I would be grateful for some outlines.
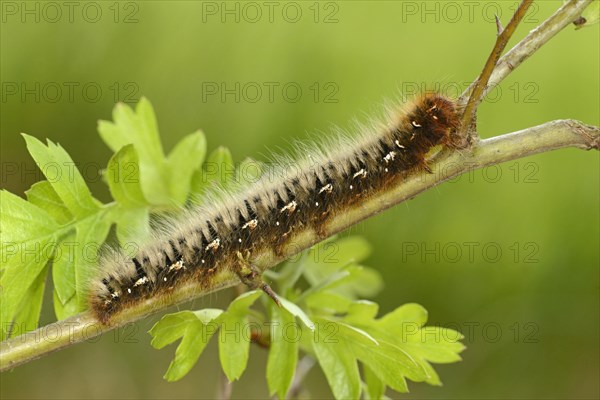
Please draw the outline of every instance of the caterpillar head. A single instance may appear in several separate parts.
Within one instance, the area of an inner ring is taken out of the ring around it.
[[[412,126],[427,134],[432,144],[436,145],[440,144],[449,146],[453,145],[452,135],[457,129],[460,123],[460,120],[456,105],[453,101],[439,94],[424,94],[417,102],[414,111],[410,116]]]

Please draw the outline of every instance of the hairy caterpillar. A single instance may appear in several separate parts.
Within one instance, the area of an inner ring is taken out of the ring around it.
[[[418,170],[430,171],[427,162],[428,153],[438,145],[453,147],[453,136],[459,124],[459,114],[454,101],[437,94],[425,94],[406,106],[389,122],[356,138],[347,138],[340,136],[313,148],[301,147],[308,156],[294,162],[294,169],[285,168],[285,160],[279,159],[279,174],[272,174],[245,188],[234,193],[227,193],[203,206],[188,212],[186,216],[163,232],[130,259],[121,253],[116,257],[107,257],[102,263],[100,276],[93,284],[90,301],[91,307],[100,321],[108,324],[112,316],[129,305],[153,296],[167,296],[188,280],[195,280],[208,286],[212,276],[222,268],[232,268],[242,282],[253,288],[260,287],[277,301],[276,297],[251,264],[252,253],[269,246],[277,254],[283,244],[303,229],[312,228],[325,238],[327,221],[333,216],[391,185],[398,185],[406,174]]]

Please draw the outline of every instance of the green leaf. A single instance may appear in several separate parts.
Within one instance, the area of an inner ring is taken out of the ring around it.
[[[359,327],[370,333],[380,344],[382,348],[386,348],[384,353],[405,361],[398,363],[396,370],[413,381],[424,381],[433,385],[441,385],[441,381],[429,362],[444,363],[460,361],[459,353],[464,349],[464,345],[460,341],[463,335],[450,329],[435,327],[423,327],[427,320],[427,311],[421,306],[417,304],[406,304],[387,314],[378,320],[374,319],[374,309],[368,310],[366,305],[358,305],[354,303],[344,321]],[[400,391],[406,386],[403,379],[394,381],[394,376],[388,376],[389,369],[379,369],[378,365],[386,365],[387,361],[383,359],[373,360],[368,365],[378,377],[388,386]],[[368,363],[366,359],[361,361]]]
[[[407,328],[410,327],[415,332],[419,329],[424,326],[428,318],[428,314],[426,309],[420,305],[415,303],[408,303],[397,308],[393,311],[383,316],[378,322],[381,327],[391,333],[399,336],[403,335]]]
[[[74,264],[75,266],[74,271],[76,292],[79,311],[82,311],[87,308],[86,294],[86,284],[92,277],[96,265],[98,261],[98,252],[107,237],[112,221],[106,216],[110,216],[109,209],[104,209],[99,212],[89,217],[78,222],[76,226],[76,242]]]
[[[322,281],[313,283],[312,287],[307,290],[303,293],[302,297],[308,297],[320,292],[334,292],[350,300],[354,300],[362,295],[374,295],[379,292],[382,286],[382,281],[379,274],[375,271],[368,268],[357,265],[351,264],[324,277]],[[319,308],[328,307],[328,304],[321,304]]]
[[[289,329],[294,327],[294,336],[298,331],[298,327],[294,325],[295,323],[294,315],[286,309],[273,304],[271,310],[273,328],[271,335],[271,345],[269,351],[266,374],[270,395],[277,394],[280,399],[285,398],[293,379],[298,358],[298,348],[299,344],[295,337],[290,336]]]
[[[260,296],[263,292],[259,290],[254,290],[243,293],[233,300],[229,306],[227,310],[227,314],[236,314],[245,315],[248,309]]]
[[[372,370],[368,366],[364,365],[363,368],[363,374],[367,389],[365,392],[365,400],[378,400],[382,398],[385,392],[386,387],[382,380],[378,378]]]
[[[407,353],[395,346],[378,338],[379,342],[379,346],[375,347],[371,346],[366,346],[365,343],[352,343],[353,350],[362,363],[368,366],[373,372],[384,384],[401,393],[409,391],[405,379],[405,377],[417,382],[423,381],[427,378],[427,374],[420,364]]]
[[[136,107],[135,111],[130,107],[123,103],[118,103],[113,110],[113,119],[114,123],[107,121],[99,121],[99,134],[108,146],[115,152],[119,150],[124,146],[128,144],[134,144],[139,152],[140,158],[144,158],[148,157],[157,160],[163,159],[164,155],[158,131],[156,119],[152,106],[146,97],[142,97]]]
[[[278,297],[282,307],[294,316],[299,318],[305,325],[308,328],[312,331],[315,329],[315,325],[306,314],[300,307],[284,298]]]
[[[141,189],[138,157],[133,145],[130,144],[123,147],[115,154],[111,158],[107,167],[107,171],[106,180],[113,198],[121,205],[129,208],[146,206],[147,202]]]
[[[19,309],[20,311],[16,314],[11,334],[11,336],[17,336],[36,329],[37,328],[42,305],[45,283],[47,272],[47,265],[30,286],[22,300]]]
[[[84,310],[88,307],[87,300],[87,284],[92,277],[98,261],[98,253],[108,234],[112,221],[111,208],[103,208],[99,211],[80,220],[74,224],[75,230],[62,237],[54,253],[52,273],[55,291],[55,300],[61,302],[60,306],[55,303],[55,311],[59,319],[66,318]]]
[[[76,260],[76,248],[78,243],[76,241],[76,232],[74,231],[61,240],[57,247],[53,258],[52,269],[52,273],[55,292],[60,303],[64,305],[75,295],[76,289],[75,264]]]
[[[199,319],[190,311],[182,311],[176,313],[164,315],[159,321],[155,323],[148,333],[152,336],[151,346],[157,349],[161,349],[182,337],[188,324]]]
[[[171,382],[179,380],[188,373],[195,364],[209,341],[216,331],[216,325],[211,325],[212,321],[218,318],[222,311],[220,310],[204,310],[205,312],[200,319],[196,313],[185,311],[167,315],[154,325],[149,332],[153,337],[151,344],[154,348],[159,349],[181,338],[183,339],[177,347],[174,358],[170,364],[164,378]]]
[[[336,293],[319,291],[308,296],[305,300],[306,304],[309,308],[321,310],[329,314],[342,314],[348,311],[352,301],[346,297]]]
[[[364,331],[343,323],[339,323],[335,322],[337,326],[336,336],[346,341],[356,357],[363,363],[369,367],[378,378],[382,380],[384,384],[399,392],[404,392],[408,391],[404,377],[406,377],[416,382],[421,382],[427,380],[427,373],[420,363],[416,360],[407,352],[391,343],[386,341],[384,337],[377,336],[375,332]]]
[[[408,391],[404,377],[406,376],[413,380],[420,381],[425,380],[426,376],[425,372],[418,363],[402,350],[378,338],[374,338],[364,331],[343,323],[339,323],[335,322],[337,327],[336,337],[348,343],[349,350],[353,352],[354,356],[370,368],[377,377],[382,380],[384,384],[400,392],[404,392]]]
[[[0,220],[2,223],[2,246],[18,245],[25,241],[35,241],[40,242],[49,238],[53,238],[60,226],[55,221],[46,211],[35,205],[9,192],[2,190],[0,193]]]
[[[406,304],[387,314],[375,323],[379,330],[385,332],[392,337],[397,338],[398,343],[401,347],[423,359],[438,363],[449,363],[461,360],[459,354],[465,347],[460,341],[463,337],[460,333],[451,329],[436,327],[424,327],[427,320],[427,312],[422,306],[413,303]]]
[[[195,310],[194,314],[198,319],[206,325],[210,324],[214,321],[218,322],[218,318],[223,312],[223,310],[217,309],[204,309],[196,311]]]
[[[453,363],[461,360],[459,353],[463,351],[466,347],[459,341],[464,337],[458,332],[451,329],[432,326],[422,328],[417,334],[406,335],[406,342],[403,347],[410,351],[411,350],[416,354],[429,361],[436,363]]]
[[[372,268],[361,266],[352,266],[347,268],[351,273],[351,279],[345,284],[335,289],[338,292],[344,294],[348,297],[353,298],[375,297],[383,288],[383,280],[380,273]]]
[[[322,280],[333,272],[338,270],[347,265],[360,262],[367,258],[371,252],[371,247],[364,238],[357,236],[351,236],[331,242],[321,243],[312,248],[306,262],[306,277],[309,281],[309,283],[313,284]]]
[[[29,202],[43,209],[54,218],[55,221],[60,224],[65,224],[72,220],[73,216],[69,211],[52,186],[48,181],[41,181],[33,184],[25,193]]]
[[[187,374],[196,363],[201,354],[214,333],[215,329],[207,329],[206,325],[199,321],[196,321],[188,325],[180,345],[177,347],[174,360],[170,364],[168,369],[164,377],[167,381],[172,382],[177,381]]]
[[[108,163],[107,172],[107,181],[113,197],[119,205],[113,211],[112,217],[117,223],[117,236],[121,247],[125,248],[132,243],[139,247],[144,241],[150,237],[150,207],[144,196],[141,186],[138,158],[134,145],[126,145],[117,152]]]
[[[167,162],[171,177],[178,177],[175,179],[170,179],[170,192],[173,198],[179,204],[184,204],[190,191],[192,181],[192,177],[195,172],[200,170],[206,154],[206,139],[202,131],[197,131],[181,139],[168,156]]]
[[[369,245],[362,237],[350,237],[339,240],[320,244],[312,248],[305,262],[303,274],[312,287],[309,292],[331,290],[351,299],[355,299],[359,296],[373,296],[381,290],[382,280],[378,272],[355,264],[365,259],[372,252]]]
[[[377,303],[365,300],[360,300],[350,304],[347,314],[344,319],[346,323],[353,324],[363,324],[367,323],[375,318],[378,312],[379,307]]]
[[[98,128],[99,134],[107,145],[115,152],[129,144],[134,144],[139,160],[141,187],[145,197],[152,205],[167,206],[172,206],[168,183],[169,173],[159,136],[155,115],[151,105],[146,98],[142,98],[136,108],[135,112],[128,106],[122,103],[117,104],[113,111],[113,122],[105,121],[99,121]]]
[[[436,386],[442,386],[442,383],[438,375],[431,364],[423,359],[422,357],[417,357],[419,356],[414,355],[415,359],[416,359],[421,362],[421,364],[423,367],[428,376],[425,382],[431,385]]]
[[[92,196],[83,178],[77,169],[71,158],[63,148],[49,140],[47,146],[34,137],[24,134],[22,134],[26,141],[28,150],[40,169],[47,179],[56,193],[70,212],[76,217],[80,218],[88,215],[98,210],[99,206],[97,201]]]
[[[230,382],[239,379],[246,368],[249,354],[250,339],[247,313],[248,309],[261,295],[261,291],[251,291],[238,296],[230,305],[227,311],[221,315],[220,319],[221,325],[219,332],[219,357],[224,372]]]
[[[53,303],[55,314],[58,320],[64,319],[76,314],[80,311],[80,306],[75,295],[69,299],[63,304],[59,298],[56,291],[54,291],[53,296]]]
[[[326,377],[333,394],[336,399],[358,399],[360,394],[360,378],[356,358],[347,341],[336,334],[334,338],[326,339],[330,334],[329,330],[334,322],[328,321],[317,321],[317,330],[318,336],[312,343],[313,349],[321,367]]]
[[[4,191],[0,191],[0,224],[2,231],[0,246],[0,256],[2,260],[2,274],[0,278],[0,285],[3,289],[0,309],[2,328],[2,337],[7,338],[7,330],[15,315],[22,300],[40,274],[52,255],[56,244],[59,226],[50,215],[40,208],[11,193]]]
[[[319,292],[324,292],[328,290],[332,289],[343,284],[347,282],[351,276],[351,272],[345,268],[344,270],[336,271],[325,277],[322,281],[314,283],[311,288],[310,288],[303,293],[304,298],[312,295]]]

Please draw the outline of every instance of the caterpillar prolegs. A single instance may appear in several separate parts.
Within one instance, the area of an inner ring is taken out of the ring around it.
[[[222,193],[217,198],[187,212],[185,217],[173,221],[131,259],[122,254],[105,258],[101,263],[100,273],[90,292],[91,307],[100,321],[108,324],[112,316],[127,307],[150,297],[167,295],[189,280],[209,284],[211,277],[222,268],[232,268],[244,283],[252,287],[260,287],[275,298],[251,263],[252,255],[261,249],[269,248],[278,253],[280,248],[297,233],[309,227],[326,237],[327,222],[334,216],[392,185],[399,185],[406,175],[417,170],[430,171],[427,162],[428,154],[437,146],[453,147],[454,135],[459,124],[459,114],[454,101],[437,94],[425,94],[406,105],[385,123],[364,130],[354,137],[339,135],[312,146],[299,146],[303,157],[290,163],[284,158],[278,159],[273,173],[265,174],[260,180],[234,192]]]

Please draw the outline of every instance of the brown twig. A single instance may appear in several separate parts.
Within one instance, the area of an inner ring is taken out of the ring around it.
[[[558,9],[557,11],[531,32],[503,56],[498,61],[489,80],[487,87],[484,88],[483,97],[489,92],[489,90],[495,87],[513,71],[559,32],[577,20],[581,14],[594,0],[571,0]],[[467,100],[468,96],[472,93],[477,82],[476,80],[462,93],[458,100],[459,104],[464,104]]]
[[[500,59],[490,78],[489,83],[483,94],[484,97],[489,90],[496,86],[521,64],[558,33],[565,28],[578,19],[585,8],[593,2],[593,0],[572,0],[565,4],[539,26],[531,32]]]
[[[533,2],[533,0],[523,0],[520,4],[506,28],[500,31],[501,27],[499,20],[497,18],[497,27],[500,32],[497,37],[496,42],[485,64],[481,73],[476,81],[468,101],[464,109],[461,126],[462,134],[466,139],[468,144],[472,142],[472,137],[476,136],[475,117],[477,107],[483,99],[485,89],[497,63],[501,56],[508,42],[514,33],[517,27],[526,14],[527,10]]]

